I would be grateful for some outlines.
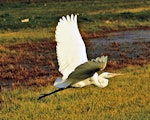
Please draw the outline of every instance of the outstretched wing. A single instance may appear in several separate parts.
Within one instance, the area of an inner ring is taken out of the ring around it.
[[[99,57],[95,59],[93,59],[90,61],[84,63],[80,65],[68,76],[67,80],[62,83],[61,86],[63,88],[67,87],[81,81],[91,77],[93,76],[95,72],[101,71],[106,67],[107,61],[107,56],[101,56],[103,57]]]
[[[100,56],[102,57],[98,57],[95,59],[90,60],[93,61],[99,64],[99,67],[101,71],[104,70],[107,64],[108,56]]]
[[[85,45],[79,32],[77,22],[77,15],[70,15],[72,16],[67,15],[66,17],[63,17],[60,19],[56,28],[56,32],[55,35],[57,44],[56,49],[57,53],[57,57],[59,66],[59,70],[62,74],[63,76],[63,80],[67,79],[70,73],[72,73],[77,66],[87,61],[87,58]]]

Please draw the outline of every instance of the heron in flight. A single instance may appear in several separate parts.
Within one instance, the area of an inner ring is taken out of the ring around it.
[[[63,77],[61,78],[57,78],[55,82],[54,81],[54,86],[58,89],[50,93],[44,94],[41,95],[38,99],[38,100],[42,98],[52,94],[68,88],[81,87],[87,86],[92,84],[98,87],[103,88],[107,86],[108,84],[108,78],[110,78],[115,76],[122,75],[121,74],[105,72],[102,73],[102,72],[106,66],[107,62],[107,56],[105,56],[97,57],[96,59],[88,60],[86,52],[86,48],[82,38],[79,31],[77,23],[77,15],[68,15],[64,17],[60,18],[58,24],[56,28],[55,36],[57,44],[56,48],[58,64],[59,64],[59,71],[62,73]]]

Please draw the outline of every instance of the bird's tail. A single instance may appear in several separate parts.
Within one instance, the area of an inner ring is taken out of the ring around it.
[[[65,88],[69,86],[70,84],[70,82],[62,79],[62,78],[59,77],[59,79],[58,77],[54,83],[54,86],[58,88]]]

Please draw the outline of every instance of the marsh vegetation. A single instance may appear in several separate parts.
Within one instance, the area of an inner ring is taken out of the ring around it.
[[[138,42],[126,42],[125,47],[124,44],[117,41],[109,41],[109,39],[113,39],[106,33],[113,33],[117,31],[145,29],[150,29],[150,2],[146,0],[126,0],[128,1],[120,0],[112,0],[90,1],[85,0],[81,1],[68,1],[51,1],[43,3],[29,4],[22,3],[4,4],[0,4],[0,119],[5,120],[20,120],[33,119],[37,120],[46,119],[51,120],[66,119],[70,120],[83,119],[89,120],[93,119],[97,120],[102,119],[117,119],[128,120],[126,119],[147,120],[150,118],[150,87],[149,89],[150,84],[149,80],[150,76],[150,66],[149,62],[150,42],[138,38]],[[87,48],[92,50],[92,54],[88,51],[89,58],[102,55],[108,55],[109,59],[106,70],[114,72],[119,72],[124,74],[123,76],[112,78],[109,82],[109,86],[103,90],[93,86],[88,86],[84,88],[66,90],[46,98],[40,101],[37,101],[38,96],[42,93],[53,91],[55,89],[52,85],[54,80],[61,75],[58,71],[58,67],[55,48],[56,44],[54,40],[55,30],[58,20],[62,15],[71,14],[79,14],[78,17],[79,28],[86,44]],[[93,47],[95,39],[91,41],[91,38],[96,38],[98,37],[104,37],[100,41],[106,38],[108,39],[107,44],[104,44],[104,51],[97,48]],[[134,57],[129,59],[128,52],[132,53]],[[29,22],[20,22],[25,19],[29,19]],[[118,52],[118,55],[113,53]],[[134,50],[135,52],[129,51]]]

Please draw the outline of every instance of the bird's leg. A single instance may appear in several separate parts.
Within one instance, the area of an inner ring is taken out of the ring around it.
[[[37,99],[39,100],[45,97],[58,92],[64,90],[66,88],[61,88],[59,89],[49,93],[43,94]]]
[[[50,95],[58,92],[66,89],[70,88],[72,87],[69,87],[65,88],[61,88],[52,92],[46,94],[42,94],[38,99],[39,101],[42,97],[43,98]]]

